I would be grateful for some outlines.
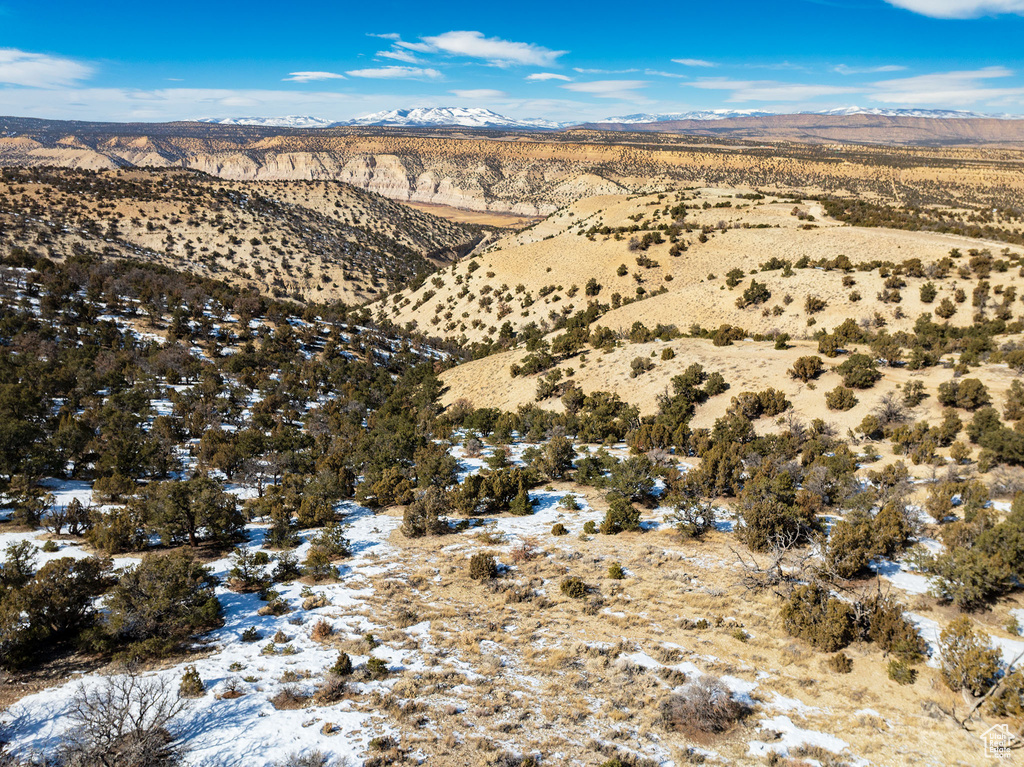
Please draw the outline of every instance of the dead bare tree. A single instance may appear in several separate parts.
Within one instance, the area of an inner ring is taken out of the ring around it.
[[[742,571],[739,581],[746,591],[757,591],[770,590],[779,596],[786,596],[795,584],[806,580],[813,575],[811,561],[814,555],[814,548],[800,545],[800,531],[792,530],[781,535],[769,553],[765,564],[760,563],[753,554],[744,555],[734,548],[730,548],[740,564]]]
[[[181,764],[185,749],[171,729],[171,722],[186,709],[187,704],[165,678],[143,677],[136,669],[128,667],[123,672],[108,676],[98,685],[90,687],[80,685],[66,713],[73,725],[68,738],[59,755],[59,763],[64,767],[176,767]]]

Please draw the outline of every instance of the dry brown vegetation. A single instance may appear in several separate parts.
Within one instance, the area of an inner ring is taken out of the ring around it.
[[[709,750],[731,764],[765,764],[765,757],[749,753],[750,741],[773,743],[771,726],[760,728],[761,720],[782,712],[803,728],[829,733],[850,744],[841,756],[821,750],[819,756],[839,765],[855,755],[883,765],[929,763],[938,754],[952,764],[980,764],[979,742],[952,726],[944,712],[963,702],[943,687],[936,669],[925,667],[913,688],[901,687],[885,678],[885,657],[875,646],[856,644],[847,649],[855,673],[829,672],[822,656],[780,630],[775,595],[747,591],[730,534],[713,533],[701,542],[682,543],[668,530],[656,533],[553,538],[543,535],[528,560],[515,563],[513,572],[492,582],[474,580],[469,576],[468,555],[494,543],[441,537],[410,540],[396,532],[392,539],[403,561],[374,580],[378,596],[367,612],[397,627],[379,636],[380,641],[422,654],[429,665],[453,668],[448,672],[402,670],[390,695],[380,701],[400,727],[402,747],[427,753],[433,765],[491,764],[499,753],[559,755],[564,763],[601,765],[613,756],[648,758],[667,751],[676,764],[698,763]],[[723,676],[751,685],[756,712],[733,725],[674,728],[663,708],[692,681]],[[593,588],[585,600],[560,595],[557,586],[566,574],[578,575]],[[555,489],[573,491],[600,509],[604,498],[587,488],[559,482]],[[429,621],[429,630],[412,636],[397,628],[411,612],[417,621]],[[944,621],[943,608],[921,596],[913,608]],[[513,536],[499,545],[499,558],[510,565],[518,542]],[[608,578],[608,563],[620,561],[628,574],[622,581]],[[338,649],[365,654],[365,642],[337,641]]]

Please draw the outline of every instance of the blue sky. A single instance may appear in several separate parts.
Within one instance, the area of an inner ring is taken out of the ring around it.
[[[360,2],[244,3],[188,0],[172,3],[107,2],[92,4],[0,0],[0,114],[70,119],[155,121],[207,117],[305,115],[341,120],[384,109],[418,106],[482,106],[515,117],[581,120],[639,112],[740,109],[788,112],[844,106],[965,109],[989,113],[1024,114],[1024,0],[728,0],[636,4],[621,2],[399,2],[391,0]]]

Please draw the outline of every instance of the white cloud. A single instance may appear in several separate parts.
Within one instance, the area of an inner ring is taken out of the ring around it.
[[[641,100],[643,98],[635,92],[648,86],[648,82],[640,80],[604,80],[588,82],[567,84],[560,87],[575,92],[589,94],[599,98],[610,98],[633,101]]]
[[[994,66],[973,70],[944,72],[878,81],[849,86],[824,83],[794,83],[765,80],[735,80],[727,78],[705,78],[682,85],[705,90],[729,91],[727,102],[809,102],[822,97],[857,94],[879,103],[894,105],[944,107],[965,107],[998,104],[1004,107],[1019,104],[1024,100],[1024,89],[1016,79],[1003,88],[989,82],[1013,77],[1015,73],[1006,67]]]
[[[400,35],[397,33],[367,33],[367,36],[377,38],[398,41],[396,40],[400,40]]]
[[[23,51],[12,48],[0,48],[0,83],[47,89],[70,86],[79,81],[87,79],[92,75],[94,69],[70,59]]]
[[[386,51],[377,51],[376,56],[400,61],[411,64],[419,64],[423,62],[420,59],[408,50],[398,49]]]
[[[578,68],[574,67],[573,71],[582,74],[625,74],[639,72],[640,70],[636,68],[613,70],[589,68]]]
[[[283,81],[288,81],[302,83],[335,79],[346,79],[342,74],[324,71],[301,71],[299,72],[293,72],[289,73],[289,77],[283,78]]]
[[[429,53],[436,52],[436,50],[433,46],[426,43],[416,43],[399,40],[394,43],[394,45],[410,50],[422,53]]]
[[[874,82],[872,96],[878,102],[914,105],[936,105],[965,106],[996,99],[1011,99],[1024,96],[1024,88],[1018,86],[1003,88],[990,87],[984,84],[987,80],[1006,78],[1013,76],[1013,71],[1001,66],[994,66],[975,70],[945,72]]]
[[[558,57],[564,55],[568,51],[553,51],[535,44],[509,41],[494,37],[488,38],[478,31],[451,31],[438,35],[421,39],[435,51],[485,60],[492,64],[503,66],[515,64],[545,66],[553,64]],[[404,44],[406,48],[412,45]]]
[[[966,19],[989,15],[1008,14],[1024,15],[1024,0],[885,0],[890,4],[926,16],[943,19]]]
[[[671,61],[684,66],[693,67],[703,67],[703,68],[718,67],[717,63],[701,59],[687,58],[676,58]]]
[[[294,114],[307,114],[332,119],[342,119],[359,110],[376,111],[387,106],[394,106],[394,97],[370,95],[364,96],[331,92],[284,89],[278,90],[194,88],[169,87],[151,90],[114,88],[6,89],[1,92],[3,113],[57,119],[74,119],[116,121],[160,121],[195,119],[207,117],[235,117],[252,115],[271,117]]]
[[[541,81],[558,80],[567,82],[571,82],[573,79],[565,75],[547,72],[542,72],[538,73],[529,74],[525,79],[527,81]]]
[[[643,74],[650,76],[655,76],[678,79],[688,79],[687,75],[678,74],[659,70],[645,69]]]
[[[0,91],[0,113],[29,117],[126,122],[149,122],[249,116],[276,117],[284,115],[310,115],[329,120],[343,120],[380,111],[410,107],[408,94],[383,92],[364,93],[309,90],[288,87],[274,90],[237,90],[170,87],[154,90],[111,88],[66,88],[50,90],[27,88],[10,88]],[[607,107],[580,99],[520,99],[512,97],[487,103],[498,113],[520,117],[546,117],[556,120],[594,121],[607,115]],[[446,92],[431,94],[425,90],[416,97],[416,106],[429,107],[451,106],[453,95]],[[390,81],[367,81],[387,86]]]
[[[906,66],[896,65],[885,65],[869,67],[851,67],[844,64],[840,64],[832,68],[834,72],[844,75],[869,74],[902,71],[906,69]]]
[[[458,89],[449,91],[460,98],[470,100],[485,100],[503,98],[509,96],[506,92],[494,89],[473,89],[463,90]]]
[[[742,81],[723,78],[705,78],[692,83],[686,83],[682,85],[707,90],[723,90],[732,91],[727,101],[734,102],[757,101],[773,101],[794,102],[812,99],[823,96],[858,93],[863,92],[865,88],[861,88],[816,84],[789,83],[774,81]]]
[[[400,66],[386,66],[386,67],[362,69],[346,71],[347,76],[376,79],[437,79],[443,76],[437,69]]]

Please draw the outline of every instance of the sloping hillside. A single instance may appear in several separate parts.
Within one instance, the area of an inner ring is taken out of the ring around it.
[[[8,234],[10,246],[60,257],[82,252],[150,261],[268,293],[300,300],[363,302],[384,291],[394,289],[471,249],[482,235],[464,226],[412,209],[378,195],[334,182],[266,182],[243,184],[223,181],[189,171],[84,171],[43,169],[5,171],[0,186],[0,225]]]
[[[533,227],[500,240],[478,256],[445,269],[415,291],[392,296],[387,303],[387,316],[402,324],[413,322],[426,333],[479,342],[497,338],[506,322],[514,332],[534,323],[546,332],[595,301],[602,306],[600,324],[624,333],[638,320],[649,327],[672,323],[685,332],[694,324],[713,329],[727,323],[757,334],[787,333],[797,339],[848,320],[896,331],[910,329],[921,313],[935,311],[948,299],[954,310],[948,320],[955,325],[970,325],[976,308],[966,302],[985,281],[991,283],[984,300],[990,306],[1006,300],[1008,290],[1020,292],[1024,282],[1014,269],[990,277],[983,264],[979,273],[970,266],[971,250],[987,251],[989,262],[1006,244],[951,234],[849,225],[828,217],[821,202],[771,196],[745,200],[742,190],[706,188],[641,196],[598,196],[571,205]]]

